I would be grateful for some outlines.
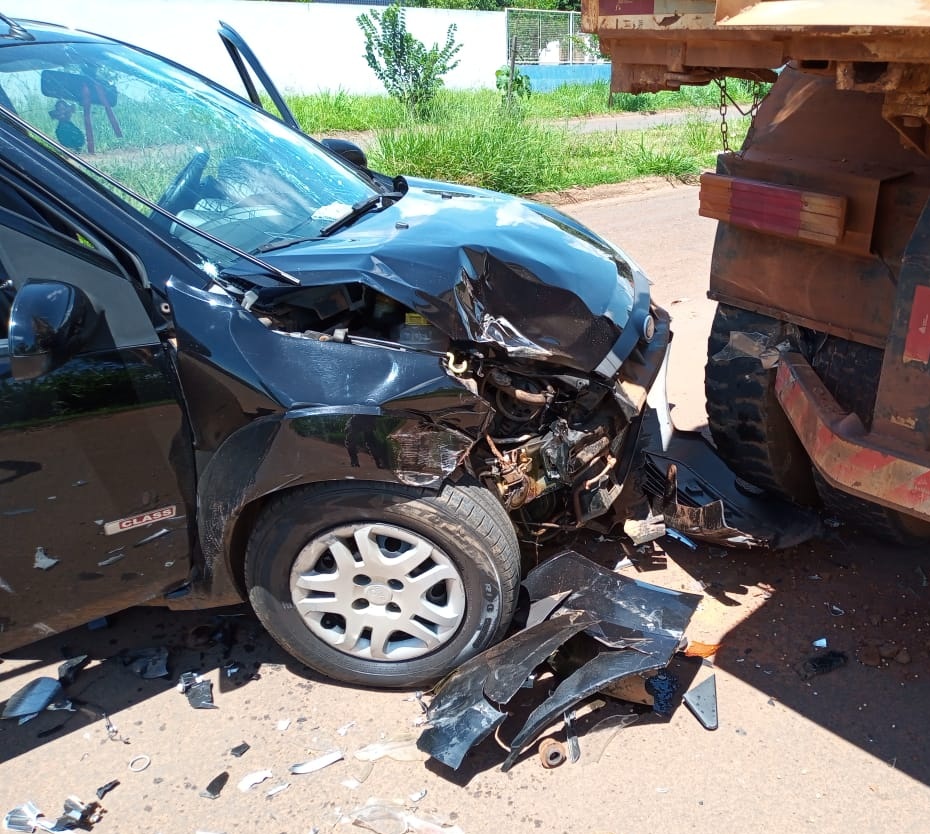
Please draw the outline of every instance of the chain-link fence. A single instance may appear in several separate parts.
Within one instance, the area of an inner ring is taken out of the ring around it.
[[[529,10],[507,8],[508,60],[511,56],[511,50],[515,50],[515,59],[518,64],[567,64],[600,62],[604,60],[599,51],[596,36],[581,32],[581,13],[574,12]]]

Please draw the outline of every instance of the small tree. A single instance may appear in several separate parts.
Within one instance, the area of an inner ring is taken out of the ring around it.
[[[429,49],[406,30],[405,9],[395,3],[380,13],[373,10],[358,17],[357,21],[365,37],[365,57],[369,66],[384,86],[388,94],[402,102],[409,111],[419,118],[425,117],[432,101],[443,84],[442,76],[456,67],[459,62],[452,60],[462,47],[453,40],[457,29],[454,23],[448,27],[445,44],[441,49],[435,43]]]

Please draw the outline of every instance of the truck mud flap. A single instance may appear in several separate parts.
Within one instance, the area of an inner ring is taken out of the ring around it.
[[[665,525],[689,537],[725,547],[783,549],[795,546],[819,535],[823,529],[818,513],[782,500],[738,479],[699,433],[675,431],[667,450],[645,449],[642,473],[642,489],[650,497],[653,513],[664,515]]]
[[[502,770],[510,769],[521,753],[553,720],[593,694],[627,678],[664,670],[683,642],[685,630],[702,597],[697,595],[665,589],[612,573],[574,551],[564,551],[531,571],[522,585],[530,598],[531,624],[464,664],[437,685],[426,715],[430,724],[418,738],[418,748],[454,770],[460,766],[467,752],[498,728],[508,715],[501,708],[512,699],[537,668],[546,664],[559,681],[550,695],[531,712],[509,745]],[[582,648],[564,649],[579,640]]]

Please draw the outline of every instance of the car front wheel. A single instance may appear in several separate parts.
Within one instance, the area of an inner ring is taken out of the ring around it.
[[[432,683],[501,637],[512,617],[519,584],[520,554],[514,529],[503,507],[482,487],[475,485],[446,486],[438,495],[394,485],[353,482],[328,484],[294,491],[273,499],[262,512],[252,534],[246,555],[245,574],[251,603],[261,621],[282,647],[309,667],[340,681],[376,687],[408,687]]]

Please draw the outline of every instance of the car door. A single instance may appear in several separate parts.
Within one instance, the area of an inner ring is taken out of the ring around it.
[[[118,259],[90,233],[59,215],[44,215],[41,202],[0,176],[0,531],[0,652],[162,595],[184,584],[190,571],[193,472],[191,447],[171,360],[155,328],[142,273],[119,264],[133,262],[130,252]]]
[[[226,23],[220,22],[219,35],[239,74],[249,99],[255,106],[267,110],[266,103],[261,100],[260,87],[264,92],[276,112],[270,111],[288,125],[296,130],[301,130],[299,124],[280,93],[254,53],[239,33]]]

